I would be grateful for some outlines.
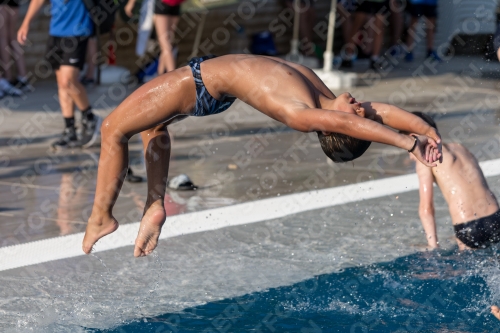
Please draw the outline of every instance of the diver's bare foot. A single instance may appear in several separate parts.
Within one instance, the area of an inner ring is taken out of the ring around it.
[[[496,306],[491,306],[491,312],[496,318],[500,320],[500,309]]]
[[[166,214],[162,203],[154,202],[146,212],[141,221],[138,235],[135,242],[134,256],[139,257],[149,255],[156,247],[161,230],[166,218]]]
[[[99,239],[115,231],[118,227],[118,223],[113,217],[101,218],[93,218],[91,217],[88,222],[82,246],[83,251],[87,254],[91,252],[94,245]]]

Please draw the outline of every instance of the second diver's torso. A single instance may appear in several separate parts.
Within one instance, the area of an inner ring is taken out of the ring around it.
[[[450,144],[443,144],[443,163],[432,169],[434,177],[448,205],[453,224],[463,223],[493,214],[499,209],[497,201],[493,194],[489,189],[483,174],[475,157],[464,147],[459,144],[452,143]]]

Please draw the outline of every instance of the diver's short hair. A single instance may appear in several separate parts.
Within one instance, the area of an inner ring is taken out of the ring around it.
[[[367,150],[371,143],[371,141],[360,140],[344,134],[337,133],[333,133],[326,135],[319,131],[317,133],[320,144],[325,154],[334,162],[339,163],[351,161],[359,157]]]
[[[414,111],[416,112],[410,112],[425,121],[429,125],[437,130],[437,126],[435,122],[432,118],[432,117],[425,113],[418,111]],[[400,131],[400,133],[404,134],[409,135],[410,133],[404,131]]]

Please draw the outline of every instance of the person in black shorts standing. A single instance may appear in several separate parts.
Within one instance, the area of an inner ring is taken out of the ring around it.
[[[58,95],[62,113],[65,121],[65,128],[60,138],[51,144],[54,149],[62,149],[80,147],[90,147],[95,141],[99,133],[101,122],[101,118],[93,114],[85,88],[79,81],[79,75],[85,61],[88,40],[93,31],[93,22],[82,0],[51,0],[51,18],[47,52],[43,64],[47,70],[55,70],[58,87]],[[32,0],[29,6],[28,11],[22,24],[19,29],[17,38],[20,44],[24,45],[27,39],[30,22],[43,5],[45,0]],[[74,109],[75,105],[82,111],[82,133],[80,139],[77,138],[75,127]]]
[[[180,4],[184,0],[155,0],[154,17],[154,22],[157,36],[161,51],[158,67],[158,74],[160,75],[166,72],[170,72],[176,68],[176,62],[173,47],[173,43],[175,35],[175,30],[180,18]],[[135,4],[135,0],[129,0],[125,8],[126,14],[130,17],[132,17],[132,10]]]
[[[353,64],[353,61],[356,57],[356,46],[354,42],[350,39],[353,34],[353,14],[358,6],[357,0],[337,0],[337,12],[339,15],[339,19],[341,26],[344,45],[343,45],[340,53],[342,62],[341,60],[340,66],[346,68],[352,68]]]
[[[358,44],[362,43],[362,48],[370,49],[368,45],[372,41],[370,56],[370,67],[376,70],[382,47],[384,35],[384,22],[386,21],[389,14],[389,4],[388,0],[365,0],[358,6],[354,14],[354,19],[350,41]],[[366,26],[368,31],[365,32],[360,41],[359,34],[363,26]],[[373,37],[370,36],[373,31]]]
[[[411,21],[407,36],[407,47],[409,51],[405,57],[405,61],[411,62],[415,59],[412,51],[415,46],[413,37],[415,33],[417,25],[422,17],[426,17],[426,28],[427,50],[427,57],[437,61],[441,61],[441,59],[435,51],[434,48],[434,40],[436,27],[437,13],[437,0],[409,0],[409,4],[408,8],[411,15]]]
[[[0,97],[5,94],[13,96],[19,96],[23,94],[19,88],[27,91],[32,89],[28,81],[25,64],[24,55],[17,41],[16,34],[19,15],[19,0],[2,0],[0,4],[0,14],[3,24],[0,30],[0,56],[2,63],[1,67],[4,77],[0,79]],[[14,64],[17,66],[17,79],[14,80],[11,69]]]

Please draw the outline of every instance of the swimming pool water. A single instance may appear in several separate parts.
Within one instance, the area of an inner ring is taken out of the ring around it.
[[[140,318],[110,330],[89,330],[91,332],[283,332],[500,332],[500,322],[489,313],[489,305],[500,304],[500,292],[498,258],[499,251],[495,248],[468,253],[460,253],[453,251],[420,252],[388,262],[349,268],[334,273],[321,275],[289,286],[280,287],[192,307],[176,313],[168,313],[152,318]]]

